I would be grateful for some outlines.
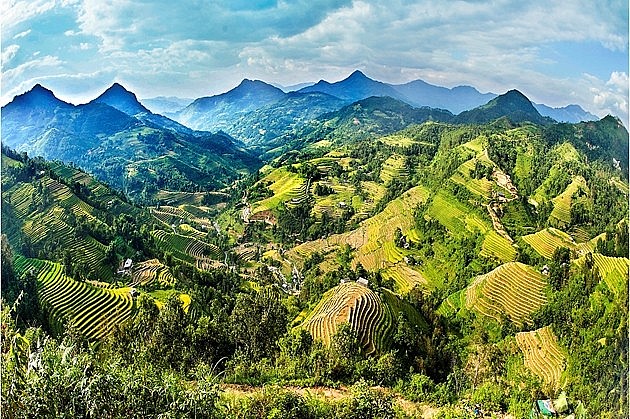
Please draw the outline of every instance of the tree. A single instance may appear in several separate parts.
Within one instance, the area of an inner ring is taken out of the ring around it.
[[[235,305],[229,319],[232,339],[237,348],[242,351],[252,360],[256,360],[273,355],[277,348],[277,341],[286,331],[288,310],[284,307],[277,293],[273,288],[268,287],[260,291],[255,291],[250,294],[242,293],[238,294]]]

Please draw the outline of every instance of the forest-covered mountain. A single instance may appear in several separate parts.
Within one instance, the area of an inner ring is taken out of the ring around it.
[[[147,110],[131,92],[116,84],[88,105],[72,106],[39,85],[2,109],[2,310],[3,410],[14,417],[146,417],[170,414],[181,417],[419,417],[473,417],[473,406],[494,417],[529,417],[535,400],[551,399],[563,417],[623,417],[627,415],[628,327],[628,131],[615,117],[568,125],[542,116],[525,96],[514,90],[457,115],[446,110],[414,106],[393,97],[377,95],[351,102],[325,93],[283,93],[250,81],[231,96],[211,99],[209,107],[234,114],[233,125],[245,144],[224,134],[195,131]],[[306,394],[298,388],[323,387],[338,398]],[[259,88],[262,100],[247,103]]]
[[[193,131],[165,117],[151,113],[138,102],[134,94],[115,84],[95,100],[85,105],[74,106],[57,99],[52,92],[38,85],[28,92],[17,97],[2,109],[3,145],[47,159],[71,162],[94,174],[101,180],[134,197],[150,199],[161,189],[194,192],[202,188],[218,189],[227,185],[237,178],[259,168],[259,162],[227,135]]]

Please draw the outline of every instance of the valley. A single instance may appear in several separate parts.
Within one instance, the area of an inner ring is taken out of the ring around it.
[[[596,417],[617,417],[627,409],[628,199],[628,132],[616,117],[559,124],[516,90],[489,96],[475,91],[446,110],[424,105],[408,97],[431,86],[382,84],[357,71],[340,83],[321,82],[289,94],[260,81],[244,80],[237,88],[222,95],[198,98],[170,118],[152,112],[118,83],[87,104],[76,106],[57,99],[52,92],[39,85],[2,108],[2,275],[3,355],[12,353],[9,376],[22,377],[33,386],[48,373],[29,365],[44,354],[60,369],[67,360],[63,351],[73,351],[78,366],[92,365],[99,379],[123,382],[135,376],[137,365],[158,370],[194,397],[213,394],[206,411],[233,415],[240,402],[256,417],[256,400],[271,400],[301,417],[317,417],[316,408],[334,418],[359,414],[353,404],[366,399],[404,417],[470,417],[472,403],[499,417],[528,417],[534,400],[566,396]],[[303,388],[342,387],[344,394],[314,402]],[[441,89],[430,104],[442,103],[462,89]],[[131,391],[108,413],[115,418],[131,400]],[[15,403],[30,387],[5,395]]]

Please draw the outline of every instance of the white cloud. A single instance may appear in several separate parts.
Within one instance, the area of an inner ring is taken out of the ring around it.
[[[24,74],[35,72],[35,73],[47,68],[54,68],[60,66],[63,62],[56,56],[47,55],[37,59],[25,62],[13,68],[7,69],[3,69],[2,80],[3,85],[11,86],[20,82]],[[12,90],[11,88],[6,90]]]
[[[5,68],[6,65],[11,62],[19,50],[21,46],[14,44],[5,47],[1,55],[2,68]]]
[[[26,36],[30,34],[32,30],[30,29],[28,29],[13,36],[13,38],[14,40],[25,37]]]
[[[0,2],[0,19],[3,37],[13,32],[14,28],[18,27],[21,23],[26,22],[34,17],[45,13],[51,10],[55,7],[56,3],[54,0],[44,0],[22,1],[9,0]]]

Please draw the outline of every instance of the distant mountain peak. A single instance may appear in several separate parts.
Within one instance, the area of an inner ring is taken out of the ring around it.
[[[115,108],[131,116],[141,113],[150,113],[150,111],[141,104],[134,93],[128,90],[118,82],[115,82],[99,96],[90,103],[103,103]]]
[[[73,106],[59,99],[54,95],[53,91],[37,83],[28,91],[15,97],[12,102],[6,105],[3,109],[7,106],[14,104],[18,106],[23,105],[33,107],[40,107],[42,106],[48,108],[58,106]]]
[[[403,99],[399,93],[390,85],[382,82],[371,79],[359,70],[355,70],[346,78],[340,81],[332,83],[322,80],[316,84],[299,90],[302,93],[321,92],[346,100],[354,102],[372,96],[387,96],[399,99]]]
[[[347,79],[351,79],[362,78],[369,79],[361,70],[355,69],[347,78]]]
[[[553,121],[549,118],[543,117],[536,109],[530,100],[521,92],[515,89],[512,89],[503,94],[496,97],[485,104],[469,111],[465,111],[461,113],[456,117],[456,121],[460,123],[487,123],[505,116],[515,123],[519,123],[527,121],[539,124],[547,124]]]

